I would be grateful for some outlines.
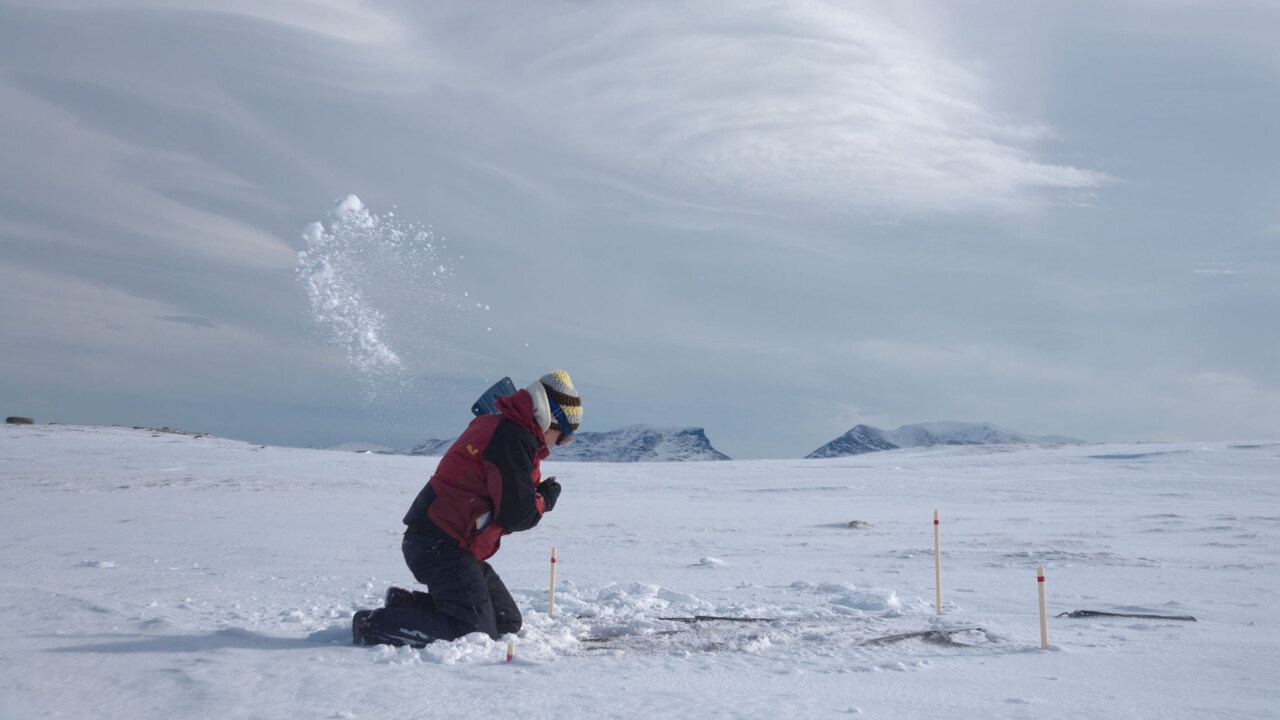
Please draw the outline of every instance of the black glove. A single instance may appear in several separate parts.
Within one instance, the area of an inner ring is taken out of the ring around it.
[[[560,484],[556,481],[554,475],[541,482],[536,488],[537,492],[543,497],[544,503],[545,511],[551,511],[554,507],[562,489]]]

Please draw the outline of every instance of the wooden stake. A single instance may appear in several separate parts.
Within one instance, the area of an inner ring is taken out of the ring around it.
[[[553,618],[555,606],[555,585],[556,563],[556,547],[553,545],[551,555],[549,601],[548,616]]]
[[[933,513],[934,537],[935,573],[936,601],[936,614],[941,615],[941,605],[940,554],[940,542],[939,511],[935,509]]]
[[[1046,599],[1044,566],[1041,563],[1037,568],[1037,578],[1039,601],[1040,625],[1041,648],[1046,650],[1049,646],[1048,641]]]
[[[506,659],[507,662],[512,662],[514,655],[514,649],[515,647],[513,639],[507,642]]]

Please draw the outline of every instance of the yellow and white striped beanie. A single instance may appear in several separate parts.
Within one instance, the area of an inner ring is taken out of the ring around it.
[[[581,399],[568,373],[563,370],[556,370],[541,377],[540,381],[544,388],[549,399],[561,408],[569,425],[568,434],[575,432],[579,426],[582,416],[582,406]],[[552,427],[563,430],[553,418]]]

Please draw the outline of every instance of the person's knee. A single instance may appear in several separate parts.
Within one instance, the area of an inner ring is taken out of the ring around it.
[[[514,599],[498,575],[488,563],[484,563],[483,568],[488,592],[493,608],[495,619],[495,629],[499,635],[518,632],[521,628],[523,623],[520,611]]]
[[[448,623],[457,638],[474,632],[481,632],[496,639],[498,635],[496,626],[495,609],[486,591],[481,587],[472,587],[466,592],[460,593],[446,600],[442,598],[436,598],[438,612],[447,617]]]
[[[521,613],[513,598],[506,593],[492,595],[492,600],[494,612],[496,629],[499,635],[518,632],[522,628],[523,622]]]

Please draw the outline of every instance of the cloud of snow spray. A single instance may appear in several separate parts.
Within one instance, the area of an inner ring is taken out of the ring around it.
[[[413,376],[403,357],[418,361],[437,352],[430,341],[443,331],[457,326],[465,309],[462,303],[445,292],[445,282],[453,276],[452,261],[443,255],[444,244],[429,227],[402,221],[392,213],[375,215],[353,194],[339,201],[324,222],[311,223],[303,232],[305,249],[299,253],[298,278],[309,299],[314,319],[329,341],[343,348],[363,387],[363,400],[370,405],[410,395]],[[408,348],[405,356],[395,347]]]

